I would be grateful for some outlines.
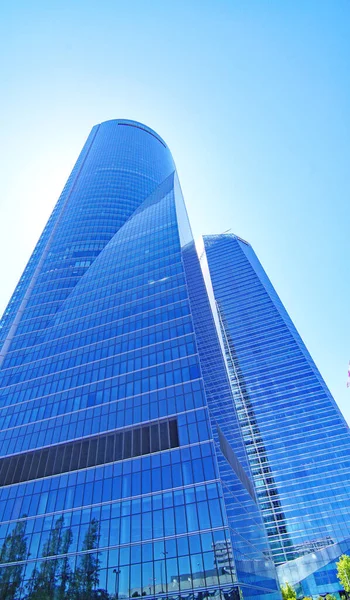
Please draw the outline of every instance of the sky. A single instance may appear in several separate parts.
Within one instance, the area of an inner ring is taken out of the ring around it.
[[[218,233],[229,230],[250,241],[348,422],[350,422],[350,389],[346,387],[347,366],[350,356],[349,200],[350,196],[350,0],[59,0],[15,0],[2,3],[0,18],[1,93],[0,98],[1,129],[0,264],[0,309],[2,313],[93,124],[112,118],[126,118],[141,121],[156,130],[166,141],[175,159],[194,235]]]

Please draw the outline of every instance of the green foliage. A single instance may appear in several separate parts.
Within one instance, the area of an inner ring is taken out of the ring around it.
[[[99,523],[96,519],[92,519],[89,525],[83,541],[82,551],[86,553],[81,555],[79,565],[71,578],[68,596],[69,600],[93,600],[101,597],[102,590],[97,590],[99,579],[100,561],[97,553],[87,552],[98,548],[99,540],[100,536],[99,531]]]
[[[336,597],[332,594],[327,594],[326,596],[326,600],[336,600]]]
[[[350,556],[343,554],[336,565],[337,567],[337,576],[344,590],[348,593],[350,592]]]
[[[282,584],[281,589],[281,591],[283,600],[296,600],[297,596],[296,592],[293,587],[292,585],[287,582],[286,582],[284,586]]]
[[[305,600],[313,600],[312,597],[313,596],[306,596],[302,599]]]
[[[5,540],[0,552],[0,563],[5,564],[0,570],[0,600],[20,600],[25,592],[25,600],[111,600],[110,596],[106,590],[98,588],[99,582],[100,562],[98,550],[100,536],[99,523],[95,518],[91,520],[86,531],[76,569],[72,569],[72,559],[67,556],[73,541],[72,529],[64,527],[64,518],[60,517],[55,522],[42,547],[42,561],[35,566],[25,587],[22,581],[25,567],[19,563],[28,559],[27,539],[25,535],[26,521],[19,521]],[[12,563],[8,567],[5,563]]]
[[[27,540],[25,536],[26,521],[17,522],[13,530],[6,538],[0,552],[0,563],[17,563],[27,558]],[[19,597],[24,566],[19,564],[15,564],[1,569],[0,576],[0,600],[15,600]]]
[[[69,586],[72,577],[72,573],[70,567],[69,560],[70,559],[66,556],[59,561],[59,582],[57,600],[66,600],[67,596],[66,591]],[[64,554],[68,553],[68,552],[73,540],[73,537],[71,529],[67,529],[63,534],[62,538],[61,553]]]
[[[97,553],[88,552],[98,548],[99,538],[99,523],[95,518],[90,522],[83,541],[82,549],[84,553],[80,556],[79,563],[76,569],[72,571],[69,559],[67,555],[73,540],[71,528],[64,528],[64,520],[61,516],[55,523],[46,542],[43,547],[43,561],[33,571],[27,586],[27,592],[26,600],[83,600],[108,600],[109,596],[105,590],[98,590],[100,562]],[[0,594],[0,600],[10,600],[10,596],[4,598]],[[64,557],[55,559],[49,558],[59,555]]]
[[[28,600],[44,600],[55,597],[55,592],[59,587],[60,599],[65,600],[65,594],[62,588],[62,576],[66,585],[67,577],[66,568],[66,559],[56,560],[42,560],[39,568],[34,569],[30,580],[27,586],[29,593],[27,597]],[[47,540],[44,545],[42,554],[43,558],[47,558],[68,552],[72,537],[70,530],[63,531],[64,524],[64,520],[61,516],[56,521]]]

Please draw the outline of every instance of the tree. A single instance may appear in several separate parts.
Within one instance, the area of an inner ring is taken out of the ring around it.
[[[336,564],[337,568],[337,576],[344,590],[348,593],[350,592],[350,556],[343,554],[339,560]]]
[[[68,599],[67,592],[72,575],[70,567],[68,555],[63,558],[59,560],[59,579],[58,596],[58,600],[64,600]],[[70,528],[63,533],[62,540],[61,554],[67,554],[73,540],[73,534]]]
[[[71,580],[69,595],[69,600],[93,600],[99,597],[99,591],[97,589],[99,582],[100,561],[97,553],[93,552],[87,552],[98,548],[100,536],[99,529],[99,523],[97,519],[92,519],[89,524],[83,543],[82,550],[85,553],[81,555],[79,565],[75,571]]]
[[[283,600],[296,600],[297,596],[296,592],[293,587],[292,585],[287,582],[286,582],[284,586],[282,584],[281,588],[282,596]]]
[[[31,576],[26,586],[27,590],[26,600],[111,600],[108,592],[103,589],[98,589],[100,565],[100,559],[97,551],[100,537],[98,520],[91,519],[83,541],[82,550],[77,567],[73,573],[68,555],[73,539],[71,528],[64,528],[64,519],[61,517],[56,520],[48,538],[43,547],[41,564],[33,569]],[[18,600],[15,595],[0,596],[0,600]]]
[[[64,531],[64,519],[60,516],[56,521],[51,531],[48,539],[43,548],[43,558],[48,559],[42,561],[39,568],[35,568],[27,585],[28,593],[27,600],[50,600],[55,597],[56,592],[59,600],[67,600],[66,590],[70,577],[69,561],[67,557],[57,559],[49,558],[67,553],[72,542],[72,533],[70,529]]]
[[[336,600],[336,597],[332,594],[327,594],[326,596],[326,600]]]
[[[19,597],[22,579],[24,564],[17,564],[21,561],[24,561],[27,557],[27,538],[25,537],[26,521],[18,521],[13,530],[5,539],[0,552],[0,563],[18,563],[0,568],[0,600],[14,600]]]

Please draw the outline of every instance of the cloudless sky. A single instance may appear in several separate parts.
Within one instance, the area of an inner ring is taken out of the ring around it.
[[[139,120],[158,131],[173,152],[195,236],[222,232],[230,228],[253,246],[343,412],[350,423],[350,389],[346,388],[347,363],[350,358],[350,286],[349,263],[350,191],[350,0],[14,0],[2,3],[0,19],[1,92],[0,99],[1,130],[0,263],[0,313],[4,309],[89,132],[94,124],[117,117]]]

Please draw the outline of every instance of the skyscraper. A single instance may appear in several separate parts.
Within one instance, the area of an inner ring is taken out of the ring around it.
[[[164,141],[151,129],[134,121],[114,120],[94,126],[1,321],[0,420],[0,593],[2,600],[82,600],[138,597],[235,598],[279,598],[276,576],[233,401],[216,309],[207,294],[172,157]]]
[[[232,234],[204,236],[205,251],[202,247],[200,253],[205,273],[210,272],[210,279],[218,311],[235,403],[274,559],[281,582],[289,581],[301,595],[315,595],[341,590],[336,574],[336,562],[341,554],[350,552],[350,440],[349,429],[307,350],[249,243]]]

